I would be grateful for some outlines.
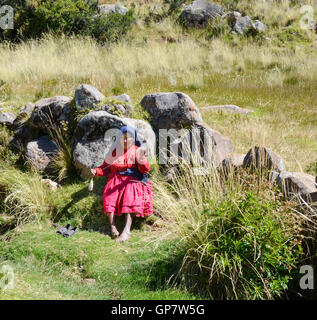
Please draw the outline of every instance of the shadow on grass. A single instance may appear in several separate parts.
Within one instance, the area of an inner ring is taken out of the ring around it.
[[[159,290],[165,290],[171,288],[181,288],[180,280],[178,276],[178,273],[182,265],[185,252],[184,250],[178,242],[174,240],[168,240],[161,243],[154,253],[154,258],[150,259],[142,258],[141,253],[134,258],[128,271],[130,276],[138,280],[140,286],[145,286],[150,290],[154,291]]]
[[[103,209],[102,197],[104,188],[106,183],[105,179],[101,178],[94,180],[94,188],[93,192],[88,192],[88,185],[71,194],[71,200],[60,209],[56,213],[52,222],[71,223],[79,223],[84,230],[96,231],[111,236],[111,230],[108,221],[108,217],[104,214]],[[115,216],[115,222],[119,231],[123,230],[125,223],[125,216],[124,214],[120,216]],[[133,221],[132,229],[141,229],[145,222],[145,219],[135,217]]]

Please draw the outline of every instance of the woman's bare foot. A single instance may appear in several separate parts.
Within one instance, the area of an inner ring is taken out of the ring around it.
[[[116,241],[119,242],[123,242],[129,239],[130,237],[130,233],[123,231],[120,236]]]
[[[119,237],[120,234],[116,227],[117,226],[111,226],[111,234],[112,238],[115,238]]]

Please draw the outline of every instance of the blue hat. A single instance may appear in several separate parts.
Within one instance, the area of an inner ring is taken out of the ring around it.
[[[121,135],[125,133],[129,133],[134,136],[134,144],[139,147],[141,146],[141,142],[138,137],[137,132],[133,127],[128,126],[124,126],[120,128],[121,134]]]

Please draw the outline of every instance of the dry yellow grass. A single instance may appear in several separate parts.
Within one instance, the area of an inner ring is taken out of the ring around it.
[[[234,38],[230,41],[219,39],[212,40],[205,39],[201,33],[193,31],[184,32],[171,17],[159,23],[146,26],[142,19],[138,19],[137,23],[125,41],[116,44],[101,46],[91,39],[65,38],[56,38],[49,36],[40,41],[32,41],[13,47],[6,44],[0,44],[0,79],[6,83],[0,87],[1,107],[8,110],[17,110],[28,101],[35,101],[43,97],[58,95],[73,96],[76,87],[81,83],[91,83],[108,96],[113,95],[114,87],[129,94],[135,102],[139,102],[146,93],[162,91],[182,91],[190,95],[199,107],[215,104],[235,104],[255,110],[255,114],[250,116],[221,115],[213,113],[203,113],[204,120],[214,128],[231,138],[234,142],[236,152],[246,153],[252,144],[263,144],[271,148],[284,158],[288,169],[300,171],[316,160],[317,115],[316,98],[317,68],[317,53],[312,33],[307,36],[307,41],[286,43],[285,47],[276,46],[274,32],[282,32],[280,27],[288,21],[280,19],[300,19],[299,5],[292,7],[289,1],[240,1],[238,7],[255,16],[260,13],[266,17],[268,23],[274,24],[274,19],[280,20],[275,31],[270,29],[269,33],[270,39],[261,44],[249,39]],[[163,1],[136,2],[136,12],[143,17],[149,10],[159,6]],[[131,1],[126,1],[122,4],[130,5]]]

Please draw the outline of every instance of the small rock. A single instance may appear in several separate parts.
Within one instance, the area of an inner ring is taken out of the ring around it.
[[[98,6],[99,13],[107,15],[111,13],[115,13],[126,14],[128,11],[128,9],[122,5],[116,4],[103,4]]]
[[[12,113],[8,112],[4,112],[6,113],[0,113],[0,125],[12,126],[16,118],[16,115]]]
[[[81,84],[76,88],[75,95],[75,100],[76,106],[80,109],[84,109],[85,107],[91,109],[96,108],[97,104],[104,100],[105,100],[105,96],[94,87],[91,85],[85,84]]]
[[[92,278],[87,278],[83,280],[85,284],[90,285],[95,285],[96,284],[96,280]]]
[[[62,121],[69,122],[71,121],[72,113],[71,98],[63,96],[55,96],[57,97],[47,98],[43,99],[37,102],[36,103],[32,113],[29,121],[32,126],[36,128],[40,128],[44,130],[51,127],[51,125],[59,125]]]
[[[254,25],[253,24],[255,31],[256,31],[260,33],[263,33],[266,29],[267,28],[265,24],[258,20],[255,20]]]
[[[44,185],[50,188],[50,189],[55,191],[55,189],[56,191],[58,187],[58,183],[55,182],[50,179],[42,179],[41,181],[43,184]]]
[[[255,112],[252,110],[241,108],[235,105],[218,105],[216,106],[212,106],[202,107],[201,110],[204,111],[211,111],[209,110],[216,111],[221,111],[225,112],[234,113],[247,114]]]
[[[246,32],[249,27],[253,28],[253,24],[252,21],[249,16],[245,16],[243,17],[239,17],[237,18],[235,23],[233,27],[232,28],[233,31],[241,35],[242,35]]]

